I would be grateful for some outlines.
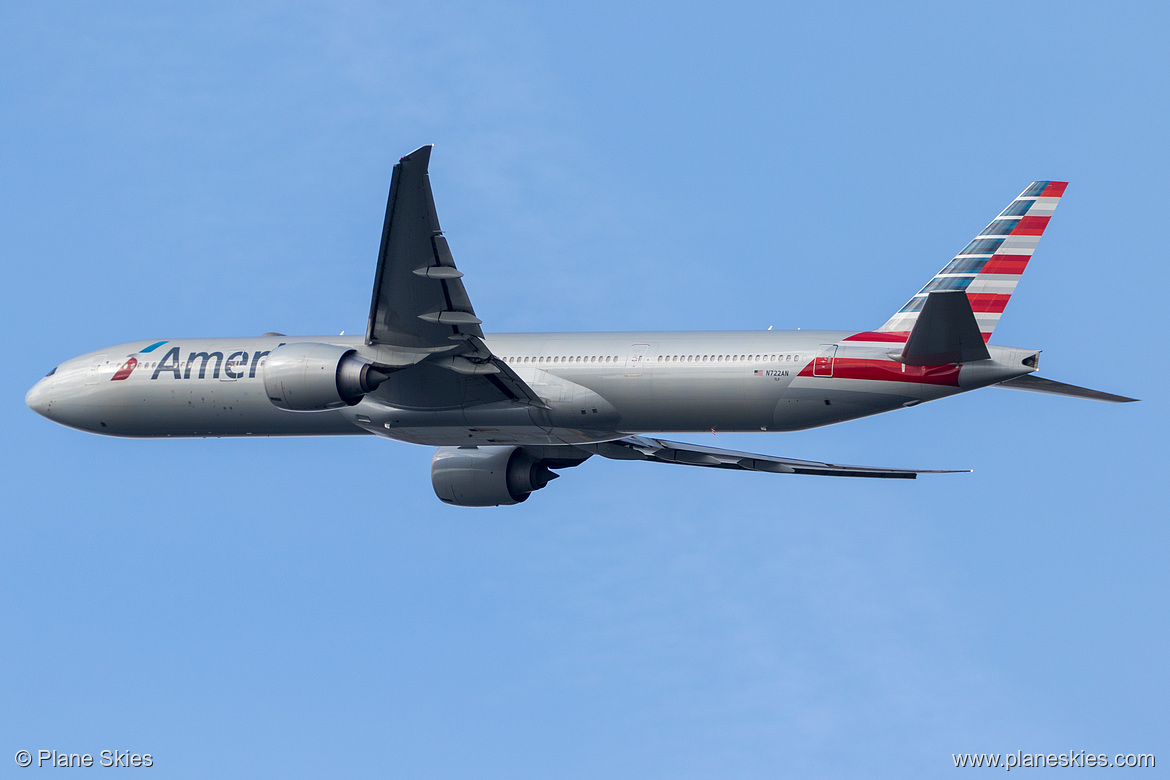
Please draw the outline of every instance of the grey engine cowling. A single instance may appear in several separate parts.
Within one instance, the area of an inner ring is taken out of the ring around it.
[[[265,358],[263,377],[267,396],[272,403],[282,409],[299,412],[323,411],[357,404],[365,394],[371,392],[388,377],[388,373],[358,356],[356,350],[323,343],[292,343],[276,347]]]
[[[525,501],[531,493],[542,488],[559,475],[552,472],[544,461],[539,460],[516,446],[485,446],[481,447],[441,447],[435,453],[431,468],[432,482],[436,495],[446,503],[459,506],[474,507],[512,505]]]

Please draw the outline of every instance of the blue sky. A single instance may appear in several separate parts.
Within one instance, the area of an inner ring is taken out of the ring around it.
[[[15,750],[151,752],[159,776],[639,777],[934,776],[950,770],[952,752],[1146,752],[1170,762],[1167,722],[1166,368],[1156,336],[1164,331],[1168,11],[1154,2],[1107,10],[1092,4],[615,4],[210,3],[199,6],[79,3],[7,5],[0,12],[0,251],[8,276],[0,318],[11,337],[0,412],[4,424],[0,674],[0,772],[17,776]],[[995,335],[998,343],[1042,349],[1041,375],[1144,399],[1121,407],[995,389],[813,432],[707,437],[702,442],[811,459],[926,468],[974,468],[974,473],[887,484],[590,461],[518,507],[463,511],[439,504],[428,483],[429,449],[366,439],[119,441],[57,427],[24,408],[23,393],[59,360],[129,339],[363,330],[391,167],[398,156],[430,142],[437,208],[485,330],[869,328],[880,324],[1032,179],[1072,182]]]

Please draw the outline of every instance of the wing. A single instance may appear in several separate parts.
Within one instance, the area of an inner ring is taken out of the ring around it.
[[[438,220],[427,170],[432,147],[428,144],[402,158],[393,170],[366,335],[366,345],[379,348],[387,364],[399,368],[379,395],[395,395],[395,388],[410,395],[425,394],[438,399],[458,398],[480,403],[508,400],[543,406],[537,396],[505,363],[494,356],[484,342],[483,333]],[[443,371],[420,370],[424,362]]]
[[[459,340],[484,337],[476,316],[439,225],[427,172],[432,146],[425,146],[400,159],[393,172],[382,237],[366,338],[367,345],[385,344],[397,347],[447,350],[452,345],[452,335]]]
[[[643,460],[718,468],[768,472],[828,476],[914,479],[918,474],[957,473],[970,470],[920,470],[881,468],[824,463],[720,449],[641,436],[634,436],[620,440],[592,445],[575,445],[581,449],[588,450],[607,458],[623,460]]]

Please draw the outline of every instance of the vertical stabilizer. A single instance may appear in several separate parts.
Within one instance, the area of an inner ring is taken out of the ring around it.
[[[965,291],[984,341],[989,340],[1034,250],[1067,186],[1066,182],[1038,181],[1033,183],[987,226],[924,287],[877,331],[908,335],[914,327],[930,293],[937,291]]]

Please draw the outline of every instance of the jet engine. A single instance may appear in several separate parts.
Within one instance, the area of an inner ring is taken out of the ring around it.
[[[365,394],[371,392],[390,375],[357,355],[356,350],[322,343],[292,343],[276,347],[266,357],[263,372],[263,378],[268,399],[276,406],[289,411],[308,412],[329,410],[357,404]]]
[[[469,507],[512,505],[525,501],[533,491],[543,488],[558,475],[551,471],[545,461],[537,459],[517,446],[484,446],[480,447],[441,447],[435,453],[431,468],[432,484],[438,498],[447,504]]]

